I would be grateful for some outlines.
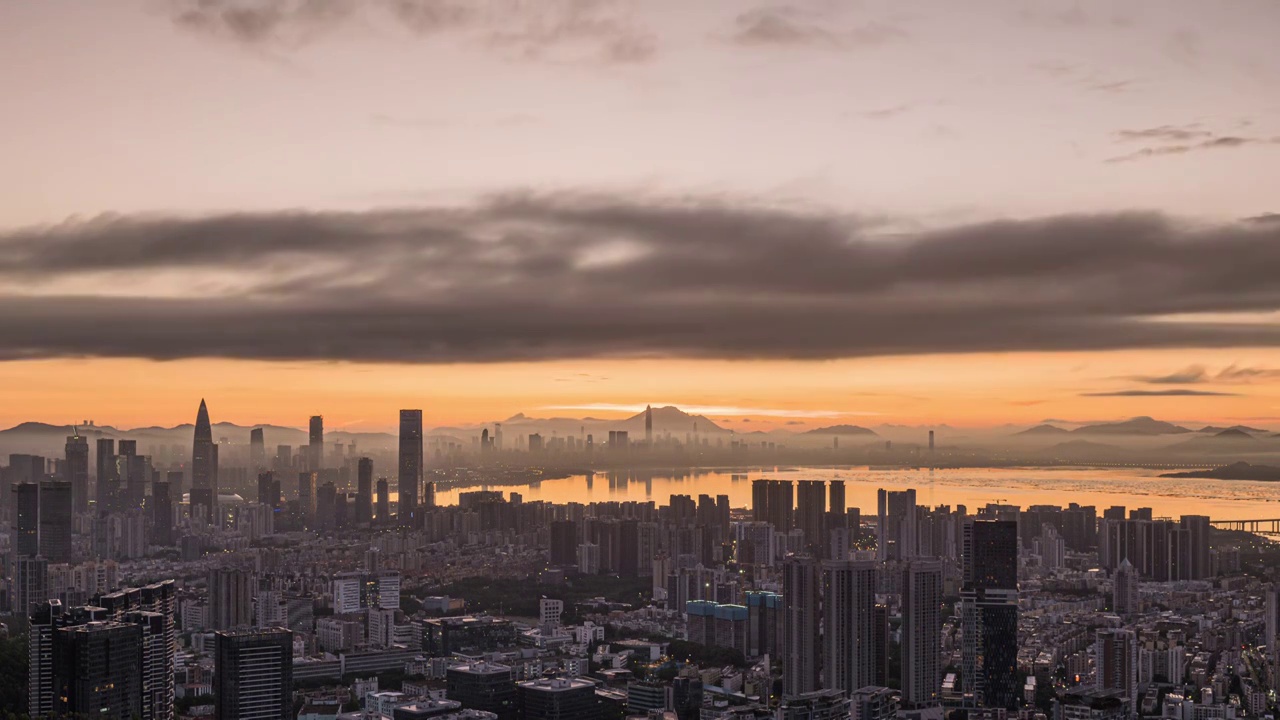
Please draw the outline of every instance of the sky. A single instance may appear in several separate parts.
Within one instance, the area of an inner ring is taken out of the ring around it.
[[[122,426],[189,422],[202,396],[218,420],[298,425],[317,412],[333,427],[390,429],[398,407],[422,407],[431,426],[486,422],[516,414],[620,416],[648,402],[704,408],[714,418],[796,429],[834,423],[995,425],[1145,416],[1280,426],[1280,92],[1280,5],[1273,2],[968,2],[580,0],[0,0],[0,424],[89,420]]]

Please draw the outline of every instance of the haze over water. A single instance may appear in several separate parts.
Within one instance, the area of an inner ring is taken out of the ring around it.
[[[1158,470],[1094,468],[977,468],[926,470],[882,470],[863,467],[716,468],[686,473],[656,470],[596,473],[592,479],[579,475],[527,485],[442,486],[437,492],[438,503],[456,504],[460,492],[489,489],[520,493],[526,501],[545,500],[554,502],[655,501],[664,505],[671,494],[728,494],[733,507],[751,507],[751,480],[764,478],[786,480],[845,480],[847,505],[860,508],[865,516],[875,512],[877,488],[900,490],[915,487],[920,505],[965,504],[971,511],[988,503],[1065,506],[1070,503],[1097,506],[1099,514],[1109,506],[1152,507],[1155,516],[1175,518],[1184,514],[1206,514],[1215,519],[1256,519],[1280,517],[1280,486],[1275,483],[1187,478],[1160,478]]]

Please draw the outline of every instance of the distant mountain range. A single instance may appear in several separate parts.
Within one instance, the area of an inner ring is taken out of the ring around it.
[[[856,436],[879,437],[879,434],[872,430],[864,427],[854,425],[842,424],[831,426],[818,428],[802,433],[806,435]]]
[[[1140,416],[1121,422],[1086,425],[1075,429],[1072,433],[1084,435],[1112,435],[1151,436],[1192,433],[1190,429],[1170,423],[1156,420],[1148,416]]]

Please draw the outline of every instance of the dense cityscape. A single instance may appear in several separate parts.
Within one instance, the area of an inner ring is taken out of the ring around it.
[[[1280,0],[0,0],[0,720],[1280,720]]]
[[[471,447],[426,458],[422,410],[400,411],[398,447],[388,463],[326,441],[322,416],[310,418],[307,445],[266,451],[263,428],[215,442],[208,407],[200,402],[187,457],[140,454],[136,442],[73,429],[61,458],[11,454],[2,476],[9,488],[5,594],[8,618],[10,672],[25,667],[26,717],[528,720],[612,720],[669,715],[680,720],[962,718],[1085,720],[1153,716],[1182,720],[1265,717],[1275,709],[1280,623],[1274,550],[1259,536],[1215,528],[1207,515],[1161,518],[1145,507],[920,505],[915,489],[877,491],[875,507],[850,507],[844,481],[749,479],[751,506],[733,507],[728,495],[671,495],[667,501],[526,502],[519,490],[462,490],[453,505],[436,503],[437,490],[467,462],[472,483],[504,441],[485,427]],[[581,452],[641,457],[659,450],[649,409],[642,436],[613,431],[601,448],[586,437]],[[531,437],[520,454],[531,472],[546,449]]]

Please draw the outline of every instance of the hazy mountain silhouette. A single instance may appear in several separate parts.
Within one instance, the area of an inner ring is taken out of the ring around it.
[[[879,434],[868,428],[854,425],[844,424],[816,428],[803,433],[805,435],[824,435],[853,436],[858,435],[872,437],[879,437]]]
[[[1049,424],[1041,424],[1012,434],[1015,436],[1057,436],[1069,434],[1072,431]]]
[[[1156,420],[1148,416],[1139,416],[1126,421],[1119,422],[1087,425],[1073,430],[1073,433],[1085,435],[1127,435],[1150,436],[1189,433],[1193,431],[1171,423]]]

